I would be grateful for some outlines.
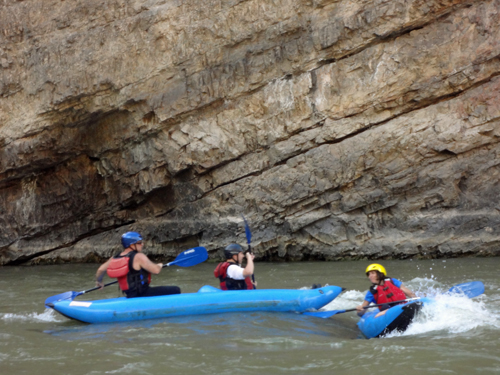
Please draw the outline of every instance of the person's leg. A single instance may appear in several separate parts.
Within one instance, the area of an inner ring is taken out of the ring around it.
[[[180,288],[176,286],[157,286],[155,287],[149,287],[146,291],[142,296],[145,297],[158,296],[165,295],[180,294],[181,292]]]

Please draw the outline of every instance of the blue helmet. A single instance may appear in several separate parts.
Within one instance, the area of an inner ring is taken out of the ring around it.
[[[142,236],[139,233],[135,232],[127,232],[122,235],[121,240],[122,244],[124,248],[127,248],[133,244],[143,240]]]
[[[229,245],[225,248],[224,252],[226,259],[228,259],[232,258],[233,255],[236,255],[244,251],[242,247],[238,244],[234,244],[234,243]]]

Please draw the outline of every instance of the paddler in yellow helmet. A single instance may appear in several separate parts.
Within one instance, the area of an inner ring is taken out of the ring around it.
[[[366,295],[364,302],[356,307],[359,316],[363,315],[366,309],[363,309],[371,303],[380,304],[386,304],[383,306],[379,306],[380,312],[377,317],[385,313],[388,308],[394,305],[394,301],[399,301],[416,297],[415,293],[408,288],[404,286],[402,282],[396,279],[388,277],[385,268],[379,264],[372,264],[367,267],[365,272],[372,285]]]

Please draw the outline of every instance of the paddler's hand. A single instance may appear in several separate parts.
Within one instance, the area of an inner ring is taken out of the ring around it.
[[[247,252],[246,254],[245,252],[245,257],[248,259],[254,260],[255,256],[253,253],[251,253]]]
[[[366,311],[366,309],[362,308],[365,306],[361,305],[358,305],[357,307],[356,305],[357,315],[361,317]]]
[[[96,275],[96,287],[100,288],[98,289],[103,289],[104,285],[103,278],[104,280],[105,269],[104,272],[101,268],[103,267],[101,266],[97,272]]]

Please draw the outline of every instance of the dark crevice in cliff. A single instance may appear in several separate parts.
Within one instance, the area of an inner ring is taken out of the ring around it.
[[[43,159],[48,163],[44,163],[43,161],[38,162],[38,163],[34,161],[28,165],[19,168],[6,170],[5,172],[0,174],[0,189],[4,188],[12,184],[29,176],[34,176],[42,175],[48,170],[54,169],[58,167],[56,166],[62,165],[78,157],[80,155],[67,155],[63,157],[59,160],[55,161],[48,159]]]
[[[23,265],[23,264],[28,262],[31,260],[36,258],[50,253],[55,250],[60,249],[58,248],[48,250],[29,255],[22,256],[11,261],[5,263],[4,265],[7,266],[14,266]]]
[[[314,69],[310,72],[311,82],[311,87],[308,94],[310,95],[316,92],[318,88],[317,79],[317,75]]]
[[[174,186],[171,184],[156,188],[144,194],[136,194],[126,201],[121,203],[120,210],[126,210],[130,216],[134,216],[134,221],[146,217],[157,217],[169,212],[175,208],[179,202],[177,200],[175,196]],[[127,225],[130,223],[126,223],[122,225]]]
[[[89,232],[84,234],[77,237],[72,241],[63,245],[47,250],[35,253],[36,254],[27,255],[19,257],[14,260],[5,263],[5,265],[12,266],[21,265],[42,256],[53,252],[57,250],[68,248],[74,245],[80,241],[86,238],[92,237],[101,233],[102,233],[119,228],[123,226],[133,224],[135,221],[130,221],[119,224],[107,227],[102,227]]]

